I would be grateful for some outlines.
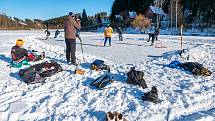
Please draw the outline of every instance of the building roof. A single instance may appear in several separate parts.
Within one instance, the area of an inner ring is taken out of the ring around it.
[[[154,14],[165,15],[165,14],[162,8],[157,7],[153,6],[149,6],[149,10],[150,8]]]
[[[133,11],[131,11],[133,12],[129,11],[129,17],[131,18],[135,18],[137,15],[137,13]]]

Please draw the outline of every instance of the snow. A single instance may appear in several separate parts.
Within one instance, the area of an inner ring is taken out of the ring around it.
[[[0,31],[0,64],[1,68],[0,77],[0,121],[6,121],[21,120],[25,121],[34,120],[52,120],[75,121],[100,121],[104,119],[106,112],[111,111],[116,111],[120,112],[130,121],[162,121],[166,120],[171,121],[215,121],[215,88],[214,75],[215,57],[215,37],[191,36],[183,36],[183,48],[188,50],[190,57],[190,61],[196,61],[202,64],[214,73],[208,77],[195,76],[179,70],[166,67],[172,60],[180,59],[177,53],[180,48],[180,36],[163,35],[159,36],[159,40],[154,43],[161,43],[167,48],[155,48],[155,46],[150,46],[151,43],[146,42],[148,36],[143,34],[123,34],[124,41],[118,41],[117,34],[113,34],[113,42],[111,47],[104,47],[98,46],[103,39],[103,34],[86,32],[81,34],[84,50],[85,62],[83,62],[78,39],[77,42],[77,59],[82,63],[80,67],[86,71],[86,75],[77,75],[73,74],[75,67],[71,65],[66,65],[65,54],[65,44],[62,31],[60,37],[53,39],[54,31],[51,31],[51,36],[48,40],[44,40],[45,35],[43,30],[34,30],[29,31]],[[26,42],[24,47],[32,50],[45,51],[47,58],[43,61],[53,59],[59,62],[62,66],[64,71],[46,79],[46,83],[42,84],[26,85],[17,75],[19,68],[9,68],[8,65],[11,59],[10,54],[10,50],[17,38],[24,38]],[[89,69],[90,65],[95,59],[103,59],[107,64],[111,66],[111,75],[113,75],[115,81],[102,90],[93,89],[90,85],[90,81],[107,72],[97,72]],[[149,88],[143,89],[137,86],[126,84],[126,74],[133,65],[136,69],[144,71],[144,77]],[[145,92],[149,91],[153,85],[158,87],[160,103],[156,104],[148,102],[143,102],[141,99]],[[180,60],[183,62],[186,60]]]

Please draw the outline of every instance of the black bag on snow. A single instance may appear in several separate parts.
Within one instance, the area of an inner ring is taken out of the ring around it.
[[[25,69],[21,69],[18,74],[23,81],[28,84],[40,83],[45,81],[45,77],[49,77],[53,75],[58,72],[63,71],[62,67],[56,62],[51,61],[51,63],[47,62],[42,63],[31,66],[30,67]]]
[[[208,70],[209,69],[203,67],[203,65],[196,62],[185,62],[187,63],[183,63],[180,65],[182,69],[183,68],[185,70],[190,72],[195,75],[209,76],[213,73],[212,72]]]
[[[108,74],[104,74],[106,75],[102,75],[96,79],[91,82],[90,85],[96,87],[97,88],[101,88],[99,89],[103,88],[109,84],[113,82],[113,76],[112,76]]]
[[[158,103],[159,102],[158,95],[158,91],[156,87],[154,85],[151,90],[151,91],[148,92],[144,94],[144,96],[142,98],[143,101],[149,101],[154,103]]]
[[[98,71],[99,70],[108,70],[106,71],[110,72],[110,67],[108,65],[104,64],[104,61],[102,60],[95,60],[91,65],[91,69],[94,70]]]
[[[145,74],[141,71],[136,71],[134,67],[130,68],[132,69],[127,73],[127,82],[128,84],[132,84],[142,86],[143,89],[147,88],[147,85],[143,77],[144,75]]]

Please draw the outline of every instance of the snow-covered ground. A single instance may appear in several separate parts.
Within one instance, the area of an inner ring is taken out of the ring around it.
[[[156,48],[147,43],[147,35],[143,35],[137,34],[133,35],[129,34],[124,35],[124,41],[117,41],[117,34],[113,34],[113,42],[111,47],[103,47],[97,46],[103,39],[103,34],[99,33],[81,33],[85,55],[85,62],[83,62],[79,42],[77,45],[77,57],[82,63],[80,67],[86,71],[86,75],[77,75],[73,74],[75,67],[66,64],[65,57],[65,44],[62,36],[55,39],[44,40],[44,31],[33,30],[31,31],[0,31],[0,64],[1,68],[0,79],[0,121],[14,121],[19,120],[26,121],[41,120],[86,121],[103,121],[107,111],[116,111],[120,112],[130,121],[211,121],[215,121],[215,73],[215,37],[198,37],[188,36],[183,38],[183,49],[189,48],[190,57],[189,61],[193,61],[201,63],[214,73],[208,77],[194,76],[177,69],[168,68],[166,65],[172,61],[179,58],[176,53],[180,48],[180,36],[161,35],[155,43],[161,44],[167,48]],[[62,66],[64,71],[57,74],[47,79],[45,84],[41,84],[27,85],[23,83],[17,74],[20,69],[7,67],[11,59],[10,54],[10,48],[14,45],[16,38],[24,38],[26,42],[24,46],[30,50],[46,51],[47,60],[52,59],[58,61]],[[107,72],[97,72],[89,69],[90,65],[95,59],[103,59],[107,64],[111,66],[111,72],[115,81],[103,90],[98,90],[93,88],[89,85],[92,80]],[[139,70],[144,71],[146,82],[149,88],[147,89],[142,89],[138,86],[126,84],[126,74],[133,65]],[[148,102],[143,102],[141,99],[145,92],[149,91],[153,85],[158,87],[160,103],[156,104]]]

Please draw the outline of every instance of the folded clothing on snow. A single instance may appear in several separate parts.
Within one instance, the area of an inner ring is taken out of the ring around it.
[[[147,88],[147,85],[143,77],[144,76],[144,72],[140,71],[136,71],[134,67],[133,66],[127,74],[127,82],[128,84],[132,84],[142,86],[143,89]]]
[[[110,67],[108,65],[104,64],[104,61],[102,60],[95,60],[91,65],[91,69],[94,70],[98,71],[99,70],[108,70],[106,71],[110,72]]]
[[[208,76],[209,76],[213,73],[211,71],[204,67],[203,66],[203,65],[196,62],[190,62],[180,63],[180,62],[176,60],[176,61],[171,62],[169,65],[170,68],[184,69],[182,70],[188,71],[195,75]]]
[[[151,91],[148,92],[144,94],[144,96],[142,98],[143,101],[149,101],[154,103],[158,103],[159,102],[158,95],[158,91],[156,87],[154,85],[151,90]]]
[[[62,68],[57,62],[52,61],[50,62],[46,62],[38,64],[31,66],[30,67],[25,69],[21,69],[18,74],[23,81],[28,84],[40,83],[45,81],[45,77],[50,77],[56,73],[64,70]]]

